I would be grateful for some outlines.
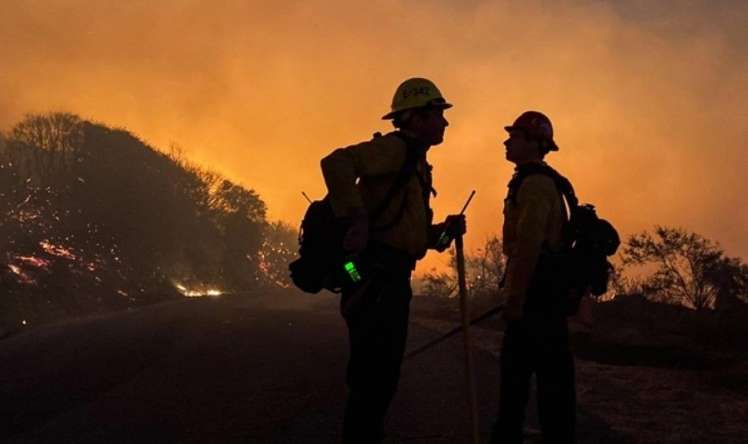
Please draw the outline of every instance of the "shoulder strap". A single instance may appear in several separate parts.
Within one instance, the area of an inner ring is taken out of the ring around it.
[[[389,205],[396,195],[405,185],[415,173],[419,155],[418,150],[408,138],[397,131],[395,134],[403,140],[406,145],[406,158],[395,180],[385,196],[370,214],[370,222],[376,220]],[[397,215],[393,220],[382,226],[371,228],[376,231],[383,231],[388,229],[395,225],[403,215],[405,206],[405,199],[399,210]]]
[[[569,231],[568,223],[579,205],[579,203],[572,185],[568,179],[546,164],[540,164],[534,163],[519,167],[508,184],[509,189],[507,198],[515,205],[521,183],[528,177],[537,174],[541,174],[551,178],[562,197],[562,202],[563,210],[567,223],[564,229],[564,237],[569,243],[571,240],[571,234]]]
[[[530,164],[519,167],[508,184],[508,193],[507,198],[514,204],[516,204],[517,195],[524,180],[531,175],[541,174],[551,178],[559,191],[566,200],[570,210],[578,205],[578,200],[575,194],[573,187],[568,179],[549,166],[544,164]]]

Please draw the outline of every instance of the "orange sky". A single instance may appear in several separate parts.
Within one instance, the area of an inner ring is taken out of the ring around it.
[[[681,226],[720,242],[730,254],[748,258],[748,171],[748,105],[748,3],[740,1],[677,1],[654,7],[647,1],[520,2],[393,0],[368,2],[326,1],[283,2],[167,0],[158,1],[27,0],[4,4],[0,40],[0,128],[7,129],[26,113],[64,110],[131,131],[161,149],[179,144],[189,158],[258,191],[268,204],[270,217],[297,224],[306,206],[300,191],[319,198],[325,193],[318,160],[334,148],[363,140],[376,131],[388,131],[388,123],[380,120],[399,81],[416,74],[434,80],[455,107],[446,113],[450,123],[445,142],[430,152],[439,194],[434,202],[437,218],[458,210],[472,188],[479,192],[469,210],[468,248],[474,248],[500,229],[502,200],[512,169],[503,159],[503,126],[525,109],[543,110],[553,120],[561,152],[551,154],[547,160],[572,180],[582,201],[591,202],[626,235],[661,224]],[[446,260],[431,254],[420,270]]]

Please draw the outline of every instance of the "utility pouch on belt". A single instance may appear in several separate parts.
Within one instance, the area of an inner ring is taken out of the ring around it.
[[[371,242],[364,253],[359,256],[357,262],[361,264],[363,278],[360,282],[344,286],[341,302],[341,313],[345,319],[350,319],[356,316],[369,305],[378,303],[380,297],[387,296],[382,294],[382,287],[387,281],[408,280],[416,261],[407,253],[377,242]]]

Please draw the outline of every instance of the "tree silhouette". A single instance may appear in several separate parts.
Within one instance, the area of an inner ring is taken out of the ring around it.
[[[260,267],[264,277],[269,283],[283,288],[287,288],[291,286],[291,282],[289,274],[288,264],[297,258],[298,244],[298,231],[289,225],[279,221],[268,224],[265,229],[265,233],[262,246],[260,253]]]
[[[505,260],[502,249],[502,241],[496,236],[491,236],[486,241],[483,247],[478,249],[475,253],[466,257],[466,268],[468,276],[468,285],[474,298],[485,297],[491,297],[499,294],[501,281],[503,277],[505,268]]]
[[[502,241],[496,236],[490,236],[482,247],[477,249],[474,254],[465,254],[466,283],[471,297],[474,301],[484,299],[486,304],[496,303],[496,297],[499,293],[501,280],[504,274],[505,264],[502,248]],[[450,272],[432,270],[421,277],[424,292],[429,295],[445,298],[455,296],[457,291],[456,262],[455,251],[452,247],[449,252],[450,256]]]
[[[452,297],[456,294],[457,286],[457,280],[455,274],[444,272],[439,272],[433,269],[431,271],[426,273],[421,277],[422,285],[422,290],[426,295],[441,298],[448,298]]]
[[[49,317],[151,302],[177,296],[176,285],[217,285],[231,291],[260,285],[259,253],[266,224],[266,206],[257,194],[214,173],[189,164],[177,150],[165,154],[149,146],[129,132],[84,120],[67,112],[25,117],[0,141],[0,210],[3,214],[0,230],[5,265],[0,273],[2,318],[18,318],[46,312]]]
[[[76,160],[76,149],[80,147],[83,135],[81,118],[69,113],[52,113],[44,115],[28,115],[11,130],[11,137],[14,142],[23,146],[29,151],[30,157],[28,164],[31,173],[38,179],[51,179],[53,175],[70,169]]]
[[[714,307],[720,299],[724,302],[727,298],[737,298],[738,294],[746,291],[746,266],[736,259],[726,258],[722,249],[711,241],[697,234],[688,232],[683,229],[657,226],[653,235],[644,232],[630,236],[622,254],[624,265],[647,265],[654,266],[654,272],[642,281],[641,286],[643,292],[657,299],[670,302],[683,304],[699,310]]]
[[[739,258],[722,257],[708,268],[705,274],[705,278],[717,289],[716,293],[715,306],[716,310],[730,310],[748,302],[748,265],[742,263]]]

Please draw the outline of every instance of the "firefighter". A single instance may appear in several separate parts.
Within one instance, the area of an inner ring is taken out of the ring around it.
[[[437,194],[432,186],[431,166],[427,161],[427,153],[431,147],[442,143],[448,122],[442,113],[453,105],[446,101],[435,84],[425,78],[411,78],[399,85],[392,100],[391,111],[382,118],[391,121],[396,130],[384,135],[375,134],[373,139],[334,151],[320,162],[333,211],[350,225],[343,242],[344,250],[358,261],[367,264],[362,282],[344,289],[341,301],[342,311],[349,331],[350,353],[346,377],[348,392],[343,424],[343,442],[348,443],[382,442],[385,415],[397,388],[406,341],[411,297],[410,277],[417,261],[431,248],[444,251],[455,237],[465,232],[464,216],[450,216],[440,224],[432,224],[431,196]],[[375,218],[368,216],[389,196],[389,200]]]
[[[506,302],[503,314],[506,325],[500,358],[501,374],[499,413],[492,434],[492,443],[521,443],[531,375],[536,375],[539,419],[545,443],[570,443],[574,441],[575,407],[574,365],[569,343],[564,290],[557,279],[546,271],[554,267],[544,266],[543,261],[563,250],[563,228],[567,218],[562,198],[552,178],[546,174],[526,174],[541,165],[548,166],[543,160],[548,152],[559,150],[554,140],[551,122],[543,113],[528,111],[520,115],[511,126],[504,127],[510,136],[504,141],[506,159],[515,165],[515,176],[509,184],[509,191],[504,203],[503,246],[508,263],[502,292]],[[524,179],[516,186],[520,175]]]

